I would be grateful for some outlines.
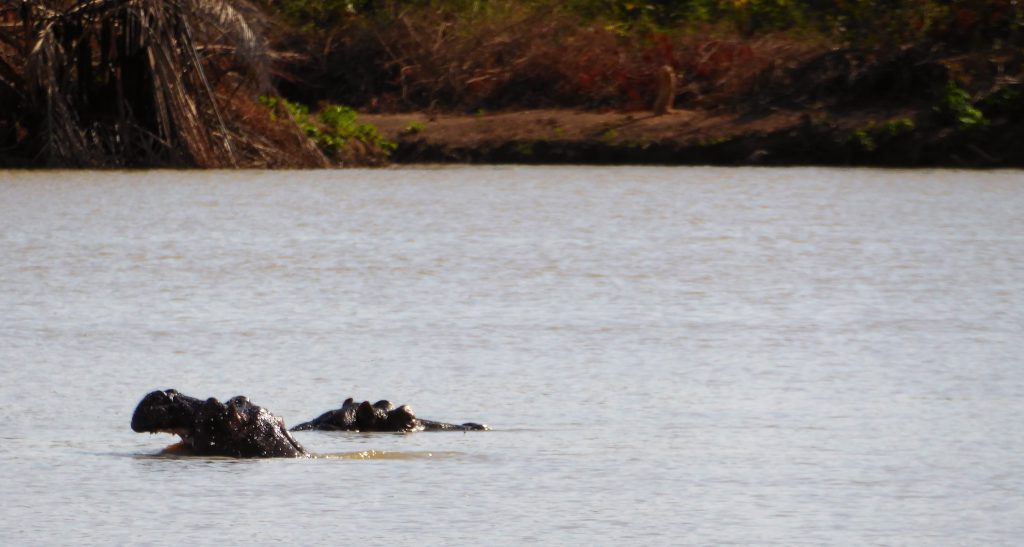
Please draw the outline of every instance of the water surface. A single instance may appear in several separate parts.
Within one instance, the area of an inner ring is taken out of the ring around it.
[[[1022,172],[787,169],[482,167],[466,168],[289,172],[0,172],[0,508],[0,536],[5,544],[492,544],[858,544],[1013,545],[1024,535],[1024,187]],[[174,437],[133,434],[127,425],[134,406],[147,391],[172,387],[196,397],[245,395],[296,425],[352,397],[410,403],[423,418],[490,423],[494,432],[397,434],[296,433],[307,449],[333,457],[310,460],[239,460],[159,456]]]

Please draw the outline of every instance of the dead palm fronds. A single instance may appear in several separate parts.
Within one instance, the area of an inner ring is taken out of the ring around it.
[[[247,67],[248,80],[259,86],[265,56],[263,45],[234,2],[214,0],[78,0],[65,9],[45,14],[36,24],[34,43],[26,61],[25,80],[36,117],[34,130],[40,139],[40,149],[50,164],[95,166],[172,164],[224,167],[237,165],[235,148],[221,113],[222,107],[213,87],[223,73]]]
[[[25,63],[34,35],[32,22],[38,12],[45,12],[46,8],[37,2],[9,1],[0,5],[0,105],[4,105],[4,111],[0,116],[0,164],[17,164],[16,158],[24,135],[24,71]]]

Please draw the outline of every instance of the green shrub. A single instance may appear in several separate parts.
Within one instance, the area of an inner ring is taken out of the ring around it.
[[[405,128],[403,129],[402,133],[406,135],[414,135],[420,133],[427,127],[421,122],[413,120],[409,122]]]
[[[330,105],[322,110],[319,114],[319,121],[329,129],[322,135],[323,146],[329,150],[340,150],[351,139],[355,139],[390,153],[396,148],[397,144],[382,137],[376,126],[369,124],[361,124],[356,121],[358,115],[356,111],[350,107],[338,105]]]
[[[981,110],[974,106],[969,93],[951,80],[947,82],[941,93],[939,105],[934,108],[942,117],[951,122],[960,129],[974,129],[987,126],[989,121]]]
[[[885,133],[893,137],[901,134],[910,132],[915,129],[915,124],[913,120],[909,118],[898,118],[885,122],[884,127]]]
[[[282,98],[262,96],[260,102],[271,110],[271,117],[276,116],[277,105],[283,106],[302,131],[330,156],[336,156],[345,149],[351,140],[358,141],[389,154],[396,149],[397,144],[384,138],[374,125],[357,123],[358,113],[350,107],[338,105],[328,105],[315,118],[311,118],[308,107]]]
[[[913,132],[916,126],[912,119],[904,117],[893,119],[880,123],[872,122],[855,130],[850,134],[849,141],[862,151],[871,152],[887,147],[897,140],[901,136]]]

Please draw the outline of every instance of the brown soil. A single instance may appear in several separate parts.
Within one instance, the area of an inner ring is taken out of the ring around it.
[[[662,116],[641,112],[596,112],[545,109],[502,113],[470,115],[443,115],[429,116],[422,113],[360,116],[361,120],[374,124],[388,137],[399,141],[420,140],[441,144],[453,148],[463,148],[503,142],[547,141],[594,141],[615,143],[672,140],[689,143],[696,143],[754,132],[776,131],[799,123],[801,115],[791,112],[775,112],[765,116],[744,118],[735,114],[688,110],[676,110]],[[422,124],[423,130],[408,129],[413,123]]]
[[[385,137],[399,143],[392,159],[397,163],[448,162],[475,163],[690,164],[747,165],[876,165],[909,166],[943,165],[986,166],[1019,165],[1022,159],[1011,150],[1001,150],[1001,128],[991,128],[991,135],[973,135],[966,141],[955,132],[926,129],[929,111],[918,111],[908,107],[876,108],[838,112],[772,109],[756,114],[726,111],[676,110],[662,117],[643,112],[591,112],[571,110],[534,110],[476,115],[424,114],[362,114],[359,121],[376,125]],[[899,120],[911,120],[918,129],[893,134],[889,128]]]

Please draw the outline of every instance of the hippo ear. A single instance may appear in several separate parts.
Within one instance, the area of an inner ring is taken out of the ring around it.
[[[412,431],[416,429],[418,421],[412,409],[409,405],[403,405],[389,413],[388,417],[390,422],[397,431]]]
[[[229,405],[227,408],[227,416],[228,422],[235,428],[240,428],[244,421],[242,413],[239,410],[237,406],[233,405]]]
[[[351,405],[355,403],[352,397],[350,397],[346,399],[345,400],[342,405],[343,408]]]
[[[404,422],[412,422],[417,419],[415,413],[410,405],[405,404],[390,412],[389,415],[395,417]]]
[[[374,425],[376,416],[372,405],[367,401],[362,401],[356,410],[356,420],[361,429],[370,427]]]

